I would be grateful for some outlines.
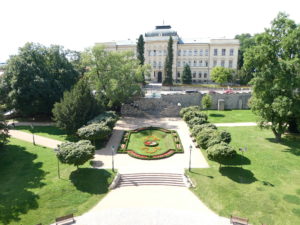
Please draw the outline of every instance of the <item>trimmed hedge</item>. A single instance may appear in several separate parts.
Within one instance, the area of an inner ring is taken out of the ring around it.
[[[78,129],[77,133],[80,138],[90,140],[94,140],[92,141],[99,140],[105,140],[111,135],[112,131],[112,129],[108,126],[103,123],[95,123],[83,127],[79,129]]]
[[[208,123],[203,123],[205,124],[197,125],[193,126],[191,130],[192,135],[195,137],[197,136],[200,131],[206,128],[209,128],[217,130],[217,128],[214,124]]]
[[[183,120],[187,122],[188,121],[194,118],[204,118],[207,122],[208,116],[206,114],[200,111],[190,111],[186,112],[183,116]]]
[[[192,120],[187,121],[188,126],[191,128],[192,128],[197,125],[201,125],[207,123],[207,120],[204,118],[199,117],[195,117],[191,119]]]
[[[190,111],[201,111],[201,107],[199,106],[189,106],[191,107],[186,107],[181,109],[179,114],[180,114],[181,117],[183,117],[185,113],[189,112]]]
[[[216,135],[217,130],[209,128],[204,128],[206,129],[202,129],[198,134],[196,138],[196,141],[199,146],[203,149],[207,149],[208,146],[207,145],[209,140],[215,135]]]
[[[207,149],[207,153],[208,159],[215,161],[221,164],[222,164],[223,160],[224,160],[235,157],[237,154],[237,153],[234,149],[234,148],[223,142],[222,143],[213,145]]]

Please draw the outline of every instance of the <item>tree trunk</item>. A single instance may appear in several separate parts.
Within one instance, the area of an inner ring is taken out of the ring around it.
[[[276,142],[281,142],[282,138],[281,140],[282,133],[277,132],[274,128],[272,128],[273,134],[274,132]]]

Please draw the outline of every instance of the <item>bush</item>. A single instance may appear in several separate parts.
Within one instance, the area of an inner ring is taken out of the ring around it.
[[[231,134],[229,132],[225,131],[219,131],[219,135],[220,135],[222,141],[228,144],[231,142]]]
[[[100,123],[104,123],[104,124],[112,129],[117,121],[118,119],[118,118],[117,114],[113,111],[109,111],[102,113],[86,123],[89,125],[89,124]]]
[[[195,118],[190,119],[192,120],[187,121],[188,126],[191,128],[195,127],[193,126],[201,125],[207,123],[207,122],[208,121],[203,118],[199,117],[195,117]]]
[[[207,141],[207,148],[208,148],[214,145],[222,143],[226,143],[222,141],[221,137],[222,136],[216,135],[212,137]]]
[[[216,130],[217,128],[214,124],[208,123],[203,123],[205,124],[197,125],[193,126],[191,132],[194,137],[197,137],[198,133],[202,130],[206,128],[210,128]]]
[[[236,151],[232,147],[225,143],[221,143],[212,146],[207,149],[207,155],[209,160],[215,161],[221,164],[227,159],[235,157],[237,155]]]
[[[188,111],[190,112],[186,112],[183,117],[184,121],[186,121],[186,122],[196,117],[200,118],[204,118],[206,121],[208,118],[206,114],[201,112],[202,111]]]
[[[104,124],[105,123],[95,123],[83,127],[79,129],[78,129],[77,133],[80,138],[91,140],[93,141],[98,140],[105,140],[111,135],[112,131],[112,129]]]
[[[8,126],[7,124],[2,113],[0,111],[0,149],[7,143],[8,143],[10,135],[9,137],[9,134]]]
[[[207,145],[209,140],[214,136],[216,135],[217,131],[217,130],[209,128],[205,128],[200,131],[196,137],[197,144],[203,149],[207,149]]]
[[[59,147],[59,151],[57,152],[57,156],[60,162],[77,166],[82,165],[89,160],[93,158],[95,150],[95,148],[91,143],[90,141],[86,140],[82,140],[76,143],[72,142],[66,142],[62,143]]]
[[[185,113],[189,112],[190,111],[201,111],[201,107],[199,106],[189,106],[191,107],[186,107],[181,109],[180,112],[180,116],[183,117]]]

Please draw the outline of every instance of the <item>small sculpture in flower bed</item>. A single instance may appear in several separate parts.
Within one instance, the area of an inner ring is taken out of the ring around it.
[[[169,157],[175,153],[184,152],[181,144],[180,139],[176,131],[173,131],[162,128],[150,127],[145,127],[143,128],[139,128],[131,131],[127,131],[124,135],[118,152],[122,153],[127,152],[131,156],[135,158],[142,159],[159,159]]]

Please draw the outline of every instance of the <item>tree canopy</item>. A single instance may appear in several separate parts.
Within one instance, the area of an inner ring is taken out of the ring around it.
[[[24,47],[20,48],[17,55],[11,56],[5,69],[4,81],[1,82],[1,86],[5,88],[4,93],[5,91],[7,97],[5,101],[9,108],[13,108],[23,116],[43,115],[50,115],[53,105],[62,97],[65,90],[69,90],[78,79],[79,74],[67,57],[68,51],[66,51],[60,46],[52,46],[48,48],[39,44],[31,43],[27,43]]]
[[[8,126],[6,122],[2,113],[1,111],[0,114],[0,150],[8,141],[9,137],[8,130]]]
[[[83,54],[83,61],[88,69],[86,73],[89,79],[92,89],[96,91],[97,98],[107,101],[107,107],[118,107],[135,96],[139,96],[142,94],[141,85],[143,82],[143,74],[147,72],[148,67],[139,65],[139,61],[133,58],[133,52],[109,52],[104,50],[103,46],[96,45],[92,48],[86,50]]]
[[[181,78],[182,84],[191,84],[192,82],[192,76],[190,67],[187,63],[186,65],[185,63],[184,68]]]
[[[224,84],[230,82],[232,79],[234,71],[233,69],[221,67],[214,67],[211,72],[211,79],[215,82],[220,84]]]
[[[207,94],[203,96],[201,102],[202,108],[207,110],[208,109],[211,107],[212,103],[212,99],[211,95]]]
[[[265,32],[256,36],[256,45],[246,50],[244,64],[247,69],[254,67],[253,74],[253,78],[251,82],[253,85],[253,92],[251,100],[251,108],[260,118],[260,126],[264,128],[271,128],[275,136],[277,141],[280,141],[282,135],[287,129],[291,121],[295,122],[298,117],[299,120],[300,110],[300,98],[299,94],[300,80],[300,26],[293,21],[289,19],[287,14],[279,13],[277,17],[271,22],[271,28],[266,29]]]

